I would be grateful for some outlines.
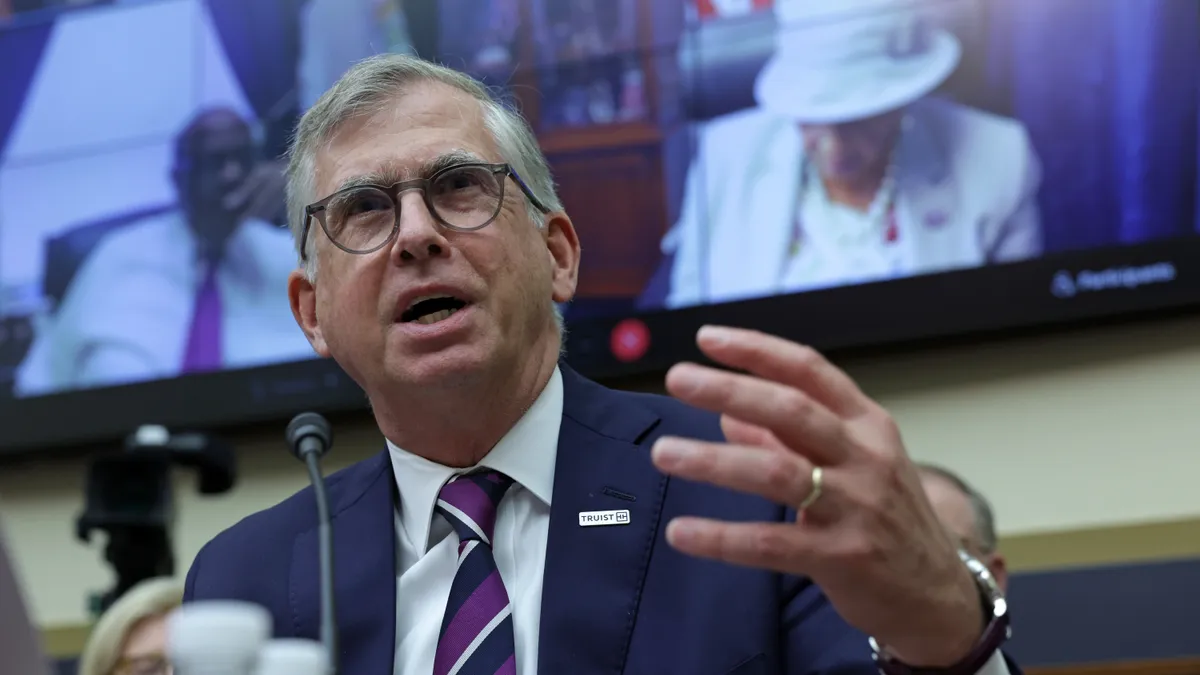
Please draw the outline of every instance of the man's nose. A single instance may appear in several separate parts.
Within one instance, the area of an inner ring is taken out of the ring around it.
[[[448,255],[449,245],[444,232],[427,206],[422,193],[418,189],[401,193],[397,205],[399,212],[399,228],[392,250],[392,261],[398,264],[409,262],[427,260]]]

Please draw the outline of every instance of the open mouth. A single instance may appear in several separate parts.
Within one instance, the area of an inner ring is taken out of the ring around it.
[[[401,314],[400,321],[404,323],[414,322],[423,325],[431,325],[447,319],[467,305],[465,301],[451,296],[441,295],[420,297],[413,301],[405,311]]]

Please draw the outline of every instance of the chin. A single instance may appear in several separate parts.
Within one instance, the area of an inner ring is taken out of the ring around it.
[[[470,342],[463,342],[430,351],[416,351],[405,349],[390,349],[384,364],[389,380],[413,385],[442,386],[461,382],[486,371],[490,363],[494,361],[490,353],[483,345]]]

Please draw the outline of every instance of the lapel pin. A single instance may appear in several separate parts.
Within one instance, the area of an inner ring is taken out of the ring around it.
[[[604,526],[613,525],[626,525],[630,523],[630,511],[627,509],[619,510],[590,511],[579,513],[579,523],[580,527]]]

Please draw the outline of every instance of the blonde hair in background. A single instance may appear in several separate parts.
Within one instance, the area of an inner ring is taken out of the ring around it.
[[[170,578],[157,578],[144,581],[134,587],[116,601],[100,618],[92,630],[80,658],[78,675],[108,675],[117,664],[129,633],[143,620],[169,613],[181,605],[184,591],[183,582]]]

